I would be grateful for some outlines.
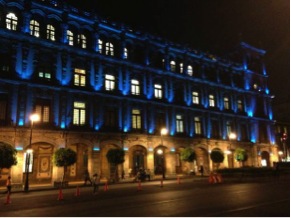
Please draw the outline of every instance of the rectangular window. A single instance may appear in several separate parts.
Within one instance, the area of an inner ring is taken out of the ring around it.
[[[0,125],[2,125],[6,123],[6,119],[7,115],[6,112],[7,114],[7,100],[5,99],[0,99]]]
[[[124,53],[123,51],[124,55],[124,59],[128,59],[128,49],[126,48],[124,48]]]
[[[72,32],[69,30],[67,30],[67,36],[68,44],[72,46],[74,45],[74,39],[73,32]]]
[[[39,23],[35,20],[31,20],[30,23],[30,35],[37,37],[41,36],[40,35],[40,28]]]
[[[140,95],[140,90],[139,81],[137,80],[133,80],[135,79],[131,80],[131,91],[132,95]]]
[[[137,109],[133,109],[132,112],[132,128],[135,129],[141,129],[141,111]]]
[[[55,41],[55,28],[51,25],[47,25],[47,39],[54,41]]]
[[[176,115],[176,132],[179,133],[183,133],[184,131],[184,126],[183,119],[182,115]]]
[[[112,43],[108,42],[107,42],[105,46],[105,54],[107,55],[114,56],[114,48]]]
[[[45,104],[37,104],[35,107],[35,113],[39,115],[40,119],[40,121],[38,122],[45,123],[49,123],[50,119],[50,106]]]
[[[80,69],[76,68],[74,70],[74,84],[75,86],[79,86],[83,87],[86,86],[86,71],[84,69]]]
[[[229,102],[229,98],[228,97],[224,97],[224,109],[228,110],[229,108],[230,110]]]
[[[154,87],[154,94],[155,98],[160,99],[162,99],[162,86],[159,84],[155,84]]]
[[[79,34],[78,37],[78,44],[81,48],[85,49],[87,45],[86,37],[82,34]]]
[[[192,100],[193,104],[199,104],[199,93],[197,92],[192,92]]]
[[[170,70],[173,72],[177,71],[176,70],[176,65],[175,61],[171,61],[170,64]]]
[[[243,107],[242,100],[237,100],[237,107],[238,111],[241,111],[239,112],[243,111]]]
[[[50,81],[51,79],[51,69],[49,67],[45,67],[46,66],[42,67],[39,67],[38,70],[38,78],[45,81]]]
[[[215,100],[214,95],[209,95],[209,106],[211,107],[215,107]]]
[[[183,63],[180,63],[180,72],[182,75],[183,71]]]
[[[195,117],[194,119],[195,133],[197,135],[201,135],[202,133],[202,128],[201,121],[200,117]]]
[[[107,107],[104,114],[105,115],[104,118],[104,125],[105,127],[109,127],[113,128],[117,127],[118,115],[118,114],[117,110],[116,110],[112,108]]]
[[[73,115],[73,124],[76,125],[80,126],[85,124],[86,113],[86,109],[85,104],[84,102],[74,102]]]
[[[100,54],[102,54],[103,45],[103,41],[99,39],[98,40],[98,49]]]
[[[231,122],[229,121],[226,122],[226,126],[227,136],[229,136],[231,134],[232,130]]]
[[[110,75],[106,74],[105,77],[105,90],[110,91],[114,90],[115,88],[115,77],[112,75]]]

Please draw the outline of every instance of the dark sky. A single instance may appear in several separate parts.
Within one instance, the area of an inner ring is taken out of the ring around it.
[[[221,55],[230,49],[235,47],[240,39],[267,52],[265,57],[267,72],[269,76],[269,86],[271,93],[275,95],[274,103],[290,102],[290,0],[67,0],[68,3],[76,7],[81,3],[80,7],[87,11],[94,11],[100,16],[109,20],[123,23],[137,30],[148,32],[166,39],[173,42],[187,45],[194,49],[199,49],[205,52]]]

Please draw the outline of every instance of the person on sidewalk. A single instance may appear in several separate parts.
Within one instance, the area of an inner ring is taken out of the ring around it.
[[[12,188],[11,180],[11,176],[8,176],[7,181],[6,179],[6,184],[7,192],[10,196],[11,193],[11,186]]]
[[[88,185],[87,184],[87,181],[89,181],[89,182],[92,187],[92,182],[90,178],[90,176],[88,170],[85,170],[84,177],[84,186]]]
[[[100,179],[97,173],[96,172],[93,176],[93,194],[96,194],[94,195],[98,194],[99,188]]]
[[[199,170],[201,174],[202,177],[204,173],[204,168],[202,164],[200,167],[200,170]]]

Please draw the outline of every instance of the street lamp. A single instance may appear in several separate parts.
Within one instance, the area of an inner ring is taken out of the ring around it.
[[[157,154],[161,156],[162,160],[162,176],[164,180],[165,178],[165,171],[164,167],[165,169],[164,163],[165,165],[164,160],[164,158],[163,149],[158,149],[157,152]],[[162,128],[160,132],[161,136],[161,145],[163,148],[163,135],[165,135],[169,132],[168,131],[166,128]]]
[[[230,143],[229,150],[232,157],[232,167],[234,167],[234,151],[233,153],[234,149],[231,149],[231,140],[235,140],[236,138],[236,134],[234,133],[230,133],[229,135],[229,139]]]
[[[38,114],[32,114],[30,117],[31,122],[30,129],[30,137],[28,149],[26,151],[25,155],[26,159],[25,168],[26,179],[25,182],[24,191],[27,192],[29,191],[29,172],[30,160],[32,156],[33,150],[31,149],[32,139],[32,134],[33,126],[34,122],[39,121],[40,118]]]

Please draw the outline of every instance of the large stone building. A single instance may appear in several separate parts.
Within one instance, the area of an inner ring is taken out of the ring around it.
[[[125,150],[125,162],[119,167],[119,171],[124,170],[126,176],[130,169],[134,171],[140,167],[148,169],[154,174],[160,174],[162,169],[166,176],[197,171],[197,167],[203,165],[207,174],[214,169],[210,154],[214,148],[221,150],[225,156],[224,161],[219,167],[240,167],[242,163],[238,162],[234,156],[235,149],[242,148],[247,152],[248,158],[243,164],[249,166],[272,166],[273,162],[278,160],[278,151],[275,139],[271,105],[272,97],[267,86],[267,75],[263,60],[265,51],[242,42],[229,60],[179,45],[149,34],[133,30],[125,25],[115,23],[102,19],[98,15],[81,11],[57,0],[0,0],[0,142],[14,146],[18,151],[18,164],[9,170],[3,170],[4,175],[11,174],[14,182],[24,182],[25,153],[28,148],[32,148],[33,152],[29,177],[31,183],[51,183],[61,178],[61,170],[52,164],[53,153],[60,147],[69,147],[77,152],[77,162],[69,168],[67,178],[71,181],[82,180],[86,168],[92,174],[97,172],[104,178],[109,178],[112,170],[106,158],[107,151],[111,148],[121,148]],[[193,164],[182,162],[179,154],[187,147],[193,148],[196,154],[196,159]],[[39,121],[32,122],[29,116],[36,112],[40,117]],[[161,134],[161,128],[167,129],[167,134]],[[235,139],[229,139],[230,133],[235,133]]]

